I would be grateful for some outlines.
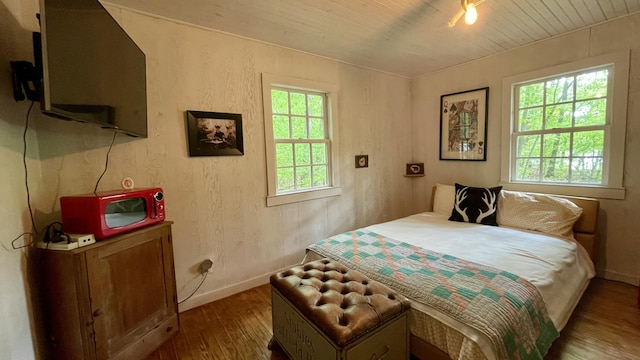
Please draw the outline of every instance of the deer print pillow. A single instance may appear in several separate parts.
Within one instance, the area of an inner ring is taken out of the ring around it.
[[[481,188],[465,186],[455,183],[455,195],[454,206],[449,220],[453,221],[475,223],[487,225],[498,226],[496,221],[498,196],[502,188],[501,186],[490,188]]]

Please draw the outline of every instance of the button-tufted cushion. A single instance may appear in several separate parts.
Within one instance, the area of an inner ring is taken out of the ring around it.
[[[331,339],[339,346],[343,346],[369,331],[375,329],[378,325],[408,309],[410,305],[409,300],[379,282],[369,279],[358,271],[352,270],[338,262],[327,259],[321,259],[288,269],[271,276],[270,281],[273,287],[298,308],[309,320],[317,325]]]

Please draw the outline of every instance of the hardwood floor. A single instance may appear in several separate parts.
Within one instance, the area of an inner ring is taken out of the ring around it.
[[[271,305],[269,285],[264,285],[185,312],[180,314],[181,331],[156,351],[149,356],[147,360],[231,359],[235,360],[248,359],[261,359],[284,360],[288,358],[276,349],[273,353],[266,348],[271,336]],[[638,288],[627,284],[595,278],[592,282],[559,339],[555,341],[546,358],[567,360],[640,359],[640,310],[637,306]]]

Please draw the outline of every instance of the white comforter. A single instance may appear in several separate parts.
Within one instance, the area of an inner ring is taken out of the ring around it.
[[[368,230],[396,240],[418,245],[417,246],[490,266],[516,274],[528,280],[538,288],[545,302],[551,319],[559,331],[564,327],[592,277],[595,273],[593,265],[586,251],[575,241],[544,235],[539,233],[504,227],[497,227],[448,221],[445,215],[429,212],[414,215],[393,221],[369,226]],[[488,359],[494,358],[489,340],[478,331],[414,301],[412,305],[415,309],[425,313],[459,331],[465,336],[475,341]]]

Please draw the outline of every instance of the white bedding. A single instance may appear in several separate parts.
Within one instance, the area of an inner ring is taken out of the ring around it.
[[[561,330],[565,325],[592,277],[595,273],[593,264],[584,248],[575,241],[544,235],[540,233],[505,227],[498,227],[448,221],[447,216],[431,212],[427,212],[388,222],[370,226],[365,229],[396,240],[412,244],[434,251],[455,256],[470,261],[490,266],[516,274],[526,279],[538,288],[545,302],[550,317],[557,329]],[[424,313],[457,330],[465,336],[477,343],[487,359],[491,360],[495,358],[489,340],[478,331],[434,310],[428,306],[413,301],[411,305],[414,309]]]

